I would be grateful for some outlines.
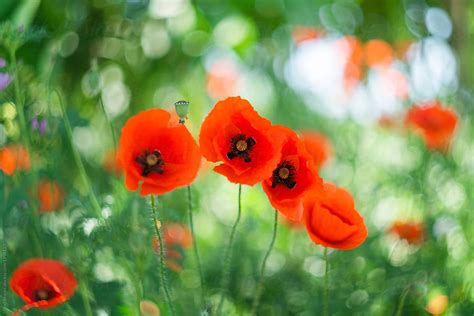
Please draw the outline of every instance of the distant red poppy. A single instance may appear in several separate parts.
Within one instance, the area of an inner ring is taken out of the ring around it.
[[[113,149],[109,149],[111,150],[106,151],[103,157],[102,161],[102,165],[105,170],[109,173],[116,175],[120,175],[123,171],[123,169],[117,155],[117,151]]]
[[[324,182],[324,191],[313,191],[305,196],[304,205],[305,206],[304,217],[305,225],[308,233],[313,242],[322,246],[345,250],[356,248],[363,243],[367,236],[367,229],[363,219],[355,208],[353,199],[349,192],[330,183]]]
[[[128,120],[122,130],[118,154],[119,160],[124,169],[125,175],[125,184],[128,189],[133,191],[138,189],[141,183],[140,195],[155,194],[160,195],[191,183],[196,177],[200,164],[200,153],[197,145],[187,128],[183,125],[172,122],[170,113],[160,109],[151,109],[138,114]]]
[[[19,266],[14,272],[10,281],[10,286],[13,291],[25,301],[25,305],[13,313],[14,316],[31,308],[48,309],[67,301],[74,293],[77,286],[77,282],[73,274],[62,262],[49,259],[30,259]]]
[[[344,85],[346,90],[352,90],[362,78],[363,73],[363,69],[364,53],[362,44],[356,37],[352,36],[344,36],[335,43],[342,48],[341,49],[348,52],[348,57],[346,65],[344,71]]]
[[[9,145],[0,149],[0,168],[6,175],[11,175],[17,170],[27,171],[31,168],[31,164],[29,154],[25,147],[22,145]]]
[[[297,26],[293,29],[292,34],[292,38],[296,45],[302,44],[303,42],[317,39],[321,37],[325,34],[324,30],[318,29],[314,27],[306,26]]]
[[[221,59],[214,62],[210,68],[206,78],[206,84],[208,93],[212,98],[217,99],[225,97],[229,95],[233,95],[236,91],[238,82],[238,72],[235,63],[231,60],[225,59]]]
[[[306,150],[304,144],[297,134],[290,129],[280,125],[273,127],[282,134],[285,138],[282,145],[281,154],[281,159],[270,177],[262,182],[262,187],[273,207],[290,219],[296,221],[301,219],[303,214],[303,197],[309,188],[314,187],[322,187],[322,182],[313,163],[312,157]]]
[[[163,239],[165,246],[165,262],[168,267],[172,270],[179,273],[182,269],[180,261],[183,257],[182,253],[182,249],[189,248],[192,244],[192,234],[186,226],[179,223],[167,223],[163,225]],[[154,250],[159,254],[160,246],[157,237],[153,235],[152,241],[152,245]]]
[[[382,40],[378,39],[373,39],[364,44],[364,58],[365,62],[368,67],[374,67],[387,65],[393,62],[393,56],[394,55],[393,50],[390,44]]]
[[[390,227],[389,232],[394,234],[398,236],[398,238],[405,240],[410,244],[417,244],[421,243],[424,239],[425,235],[425,228],[423,223],[419,222],[407,222],[397,221]]]
[[[39,211],[43,213],[50,212],[58,210],[62,207],[64,200],[64,191],[58,183],[54,181],[45,180],[41,180],[38,184],[38,190],[37,192],[40,205],[39,206]]]
[[[331,155],[332,150],[330,142],[328,138],[322,134],[312,131],[307,130],[301,133],[301,137],[305,146],[306,151],[312,156],[313,162],[318,169],[321,168]]]
[[[442,106],[440,102],[435,101],[430,103],[415,105],[408,111],[405,120],[407,125],[413,127],[418,134],[423,138],[428,148],[432,150],[446,151],[449,147],[452,137],[453,137],[458,120],[458,116],[454,110]]]
[[[253,108],[249,102],[239,97],[231,97],[217,103],[205,119],[201,127],[199,142],[203,156],[210,161],[223,163],[214,168],[215,171],[225,176],[234,183],[253,185],[262,181],[270,176],[280,160],[280,151],[282,139],[272,126],[270,121],[261,117]]]

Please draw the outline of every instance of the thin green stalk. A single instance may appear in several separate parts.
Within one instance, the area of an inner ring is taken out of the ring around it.
[[[329,314],[329,265],[328,248],[326,247],[325,246],[324,251],[325,267],[324,286],[324,310],[323,315],[328,316]]]
[[[400,301],[397,309],[396,316],[401,316],[402,314],[403,309],[407,295],[409,291],[409,287],[405,288],[400,298]]]
[[[111,129],[111,134],[114,147],[114,154],[117,149],[117,141],[115,132],[112,121],[109,118],[105,109],[105,107],[103,103],[102,97],[99,94],[99,102],[103,113],[105,118],[109,125],[110,131]]]
[[[175,314],[174,309],[171,298],[165,273],[165,264],[164,259],[165,253],[164,249],[165,245],[162,239],[161,233],[157,226],[158,217],[156,208],[154,195],[151,195],[151,210],[154,230],[159,243],[160,254],[159,258],[160,266],[160,274],[162,286],[165,293],[165,297],[170,310],[170,314],[173,315]]]
[[[256,293],[253,304],[252,309],[252,315],[257,315],[258,308],[260,301],[261,293],[263,288],[264,272],[266,265],[266,263],[269,257],[274,245],[276,239],[278,226],[278,212],[276,209],[274,215],[274,220],[272,238],[268,249],[264,257],[261,268],[260,272],[259,281],[256,289]]]
[[[32,148],[24,113],[24,96],[21,92],[20,83],[20,75],[16,58],[16,51],[14,48],[9,50],[12,67],[14,70],[15,76],[13,81],[15,100],[19,121],[21,136],[23,142],[29,154],[32,155]],[[33,226],[33,230],[32,234],[34,246],[38,255],[43,257],[43,250],[39,241],[39,236],[40,227],[38,219],[37,204],[35,199],[28,197],[28,204],[32,214]],[[35,165],[34,162],[31,166],[31,172],[29,172],[27,180],[30,187],[32,188],[36,188],[37,179],[36,178]]]
[[[204,286],[204,280],[201,263],[197,244],[197,240],[195,234],[193,221],[192,202],[192,192],[191,187],[189,184],[187,187],[188,210],[189,225],[192,236],[193,247],[196,263],[200,278],[201,298],[201,303],[205,308]]]
[[[10,57],[13,70],[14,68],[15,76],[13,81],[15,98],[21,133],[22,138],[29,153],[31,153],[31,143],[27,131],[28,131],[25,118],[24,111],[24,101],[23,96],[20,89],[20,78],[17,64],[16,55],[16,51],[11,49],[10,50]]]
[[[73,143],[73,135],[71,125],[67,116],[62,96],[59,91],[55,90],[58,97],[61,109],[65,127],[66,132],[68,137],[75,162],[79,170],[80,175],[83,182],[87,189],[90,202],[92,205],[98,217],[102,218],[101,208],[93,189],[81,158],[76,148]]]
[[[85,309],[86,316],[93,316],[92,308],[91,307],[87,288],[84,282],[80,282],[80,291],[84,309]]]
[[[238,195],[238,212],[236,220],[232,228],[227,248],[226,248],[224,256],[223,271],[223,275],[221,281],[221,294],[218,306],[216,315],[221,315],[221,312],[224,300],[224,295],[228,288],[230,280],[230,275],[232,252],[233,246],[236,229],[240,221],[241,215],[241,198],[242,186],[243,185],[239,184]]]

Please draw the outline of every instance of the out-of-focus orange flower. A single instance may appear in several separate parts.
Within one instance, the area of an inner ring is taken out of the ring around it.
[[[128,120],[122,130],[118,153],[118,157],[125,173],[125,186],[132,191],[137,190],[141,186],[140,195],[154,194],[160,195],[180,187],[188,185],[195,179],[200,165],[200,155],[199,148],[188,130],[184,125],[171,122],[171,116],[169,112],[159,109],[154,109],[141,112]]]
[[[414,105],[407,113],[405,121],[407,125],[413,127],[416,132],[422,137],[429,149],[434,150],[438,150],[444,152],[448,150],[452,137],[453,137],[458,120],[458,116],[454,110],[442,106],[441,102],[434,102],[418,105]]]
[[[318,29],[314,27],[306,26],[297,26],[293,29],[292,34],[292,38],[296,45],[298,45],[306,41],[313,40],[320,38],[325,34],[324,30]]]
[[[399,40],[394,43],[395,53],[398,59],[402,60],[406,59],[408,51],[413,44],[414,42],[411,40]]]
[[[223,98],[227,96],[235,94],[237,86],[238,78],[238,73],[234,63],[230,60],[225,59],[221,59],[214,62],[210,68],[206,80],[208,93],[212,98],[217,99]]]
[[[321,168],[331,155],[332,151],[332,147],[328,138],[322,134],[317,132],[307,130],[301,132],[301,136],[307,152],[312,156],[313,162],[318,169]]]
[[[117,151],[113,149],[109,149],[111,150],[106,151],[103,157],[102,162],[103,167],[107,172],[111,174],[120,175],[123,171],[123,169],[117,155]]]
[[[448,302],[449,302],[448,296],[439,294],[441,295],[437,295],[430,299],[426,307],[426,311],[430,314],[435,315],[442,315],[446,310],[448,306]]]
[[[359,41],[360,40],[353,36],[344,36],[335,43],[343,50],[346,51],[348,56],[344,71],[344,82],[345,88],[349,91],[356,86],[359,81],[363,78],[366,68],[383,67],[385,68],[393,62],[394,58],[394,53],[392,48],[389,43],[379,39],[373,39],[364,44]],[[393,84],[398,86],[403,84],[396,81]],[[388,75],[394,75],[391,71]],[[402,92],[402,86],[398,89]],[[394,79],[400,79],[400,75],[398,77]]]
[[[392,224],[389,230],[390,233],[397,235],[398,238],[405,240],[410,244],[418,244],[422,243],[425,237],[425,228],[423,223],[419,222],[407,222],[397,221]]]
[[[31,308],[48,309],[67,301],[74,293],[77,286],[77,282],[73,274],[62,262],[49,259],[30,259],[19,266],[14,272],[10,281],[10,286],[13,291],[24,300],[26,304],[18,310],[13,313],[14,316],[18,315],[22,311],[26,311]]]
[[[0,149],[0,168],[4,173],[8,175],[12,175],[16,170],[28,171],[30,169],[31,165],[29,153],[23,145],[10,145]]]
[[[142,316],[160,316],[160,310],[159,308],[154,302],[146,300],[142,300],[141,302],[140,300],[140,311],[142,314]]]
[[[190,247],[192,243],[192,235],[188,228],[182,224],[176,223],[169,223],[164,226],[164,240],[166,244],[178,245],[184,248]]]
[[[386,115],[382,115],[378,120],[378,125],[383,128],[390,129],[396,128],[399,124],[396,118],[392,116]]]
[[[322,188],[322,181],[317,172],[311,156],[306,150],[304,144],[297,134],[290,129],[280,125],[276,125],[275,129],[284,135],[285,139],[282,145],[280,161],[270,177],[262,182],[262,187],[273,207],[291,220],[301,220],[303,213],[303,197],[310,187],[318,188]]]
[[[243,184],[253,185],[270,177],[280,160],[282,136],[272,126],[270,121],[260,116],[248,101],[237,97],[231,97],[217,103],[207,116],[202,124],[199,139],[202,155],[211,162],[223,162],[214,168],[215,171],[227,177],[230,182]]]
[[[382,40],[378,39],[373,39],[364,44],[364,60],[367,66],[370,67],[383,66],[392,63],[393,59],[393,54],[394,56],[393,50],[390,44]]]
[[[346,250],[356,248],[364,242],[367,236],[367,229],[363,219],[355,208],[353,199],[349,192],[330,183],[324,182],[324,191],[315,190],[305,196],[304,205],[304,220],[307,231],[312,241],[317,244],[324,246],[342,250]]]
[[[336,46],[337,45],[348,53],[348,57],[346,65],[344,71],[344,83],[346,90],[350,90],[356,86],[358,82],[362,79],[364,54],[363,47],[362,43],[354,36],[344,36],[336,42]]]
[[[186,226],[179,223],[167,223],[163,225],[163,239],[165,246],[165,262],[168,267],[172,270],[176,272],[181,272],[182,268],[179,261],[184,257],[181,252],[183,248],[184,249],[189,248],[192,244],[192,234]],[[152,241],[152,246],[154,250],[158,253],[160,252],[160,247],[159,242],[156,236],[153,236]]]
[[[39,211],[43,213],[50,212],[58,210],[62,207],[64,200],[64,193],[62,188],[57,182],[53,181],[45,180],[41,180],[38,184],[38,188],[37,192],[39,201]]]

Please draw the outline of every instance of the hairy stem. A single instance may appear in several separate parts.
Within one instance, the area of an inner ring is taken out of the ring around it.
[[[221,281],[221,294],[218,306],[216,315],[221,315],[221,312],[224,300],[224,295],[228,288],[230,280],[230,275],[232,252],[233,246],[236,229],[240,221],[241,215],[241,198],[242,186],[243,185],[239,184],[238,197],[238,212],[236,220],[232,228],[227,248],[226,248],[224,256],[223,271],[223,275]]]
[[[258,308],[260,301],[261,294],[263,287],[264,273],[267,261],[273,248],[276,239],[278,226],[278,212],[279,211],[275,210],[274,217],[274,222],[273,227],[272,238],[268,249],[264,257],[261,268],[260,273],[258,284],[256,289],[256,293],[253,304],[252,309],[252,315],[257,315]]]
[[[165,294],[166,301],[169,307],[170,312],[171,316],[175,314],[174,309],[172,302],[165,272],[165,259],[164,261],[165,252],[164,248],[165,246],[162,238],[161,233],[157,225],[158,219],[157,211],[155,203],[155,199],[154,195],[151,195],[151,210],[154,230],[159,243],[159,249],[160,253],[159,257],[160,269],[160,274],[162,286]]]

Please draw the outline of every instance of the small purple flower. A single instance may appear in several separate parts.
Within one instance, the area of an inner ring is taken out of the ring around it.
[[[39,124],[37,116],[33,117],[33,118],[31,122],[31,127],[33,131],[35,131],[39,129]]]
[[[47,129],[47,121],[44,117],[41,121],[39,129],[40,134],[45,134]]]
[[[7,73],[0,73],[0,91],[4,90],[10,83],[11,81],[11,76]]]
[[[0,68],[2,68],[6,66],[7,64],[5,59],[4,58],[0,58]]]

